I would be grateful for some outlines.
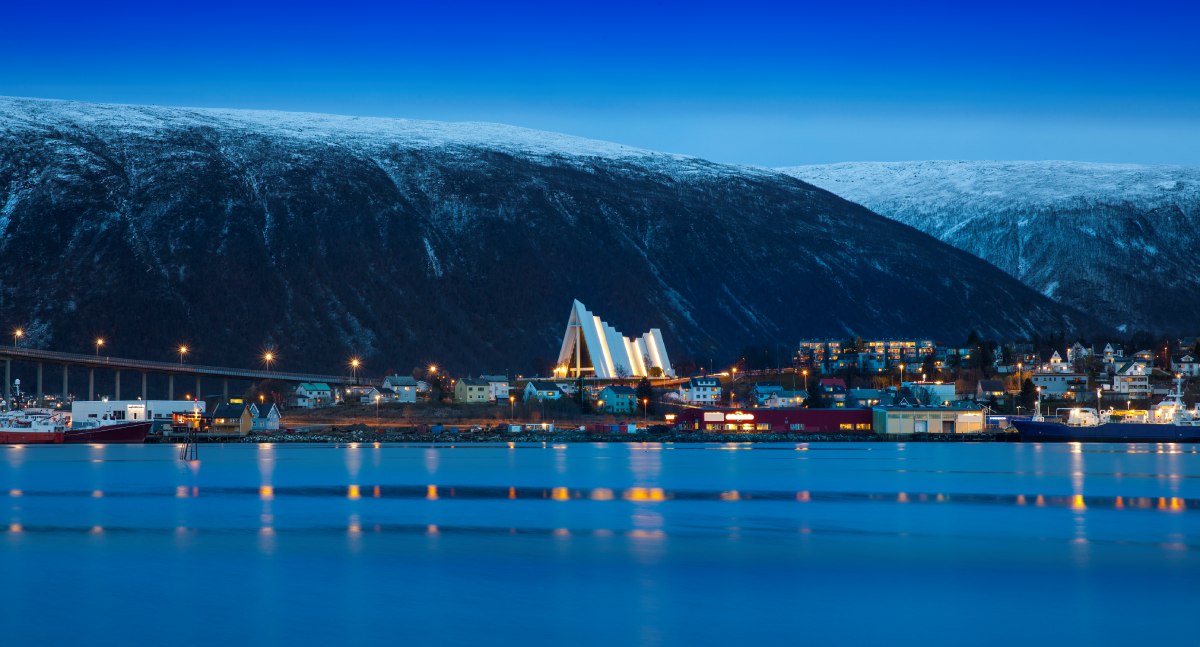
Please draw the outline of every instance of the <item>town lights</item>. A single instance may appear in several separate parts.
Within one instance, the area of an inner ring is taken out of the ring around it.
[[[429,374],[436,374],[438,367],[434,364],[430,364],[428,370]]]

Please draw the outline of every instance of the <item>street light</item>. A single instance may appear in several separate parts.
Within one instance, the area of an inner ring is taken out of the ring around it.
[[[276,358],[275,353],[268,351],[263,354],[262,358],[266,366],[268,373],[271,369],[271,364]]]
[[[644,412],[644,421],[648,421],[648,406],[649,398],[643,398]]]
[[[380,414],[379,407],[381,398],[380,394],[376,394],[374,397],[377,410],[377,418],[378,420]]]
[[[181,367],[184,363],[184,358],[185,354],[189,352],[189,348],[185,345],[180,345],[178,349],[179,354],[180,358]]]
[[[352,371],[352,378],[357,385],[357,372],[361,362],[358,358],[352,358],[349,363]]]
[[[807,393],[808,388],[807,385],[807,381],[808,369],[804,369],[803,368],[802,373],[804,377],[804,389]]]
[[[19,346],[19,341],[24,335],[24,331],[20,328],[16,328],[13,333],[14,341],[13,347]]]
[[[436,374],[437,370],[437,366],[435,364],[431,364],[428,369],[429,373],[434,374]]]
[[[905,368],[906,368],[904,363],[900,363],[899,366],[901,374],[901,382],[900,386],[903,387],[905,374]]]
[[[95,353],[98,358],[99,349],[105,344],[105,339],[97,337],[95,341]]]
[[[510,423],[515,419],[515,396],[511,395],[508,398],[510,402]]]

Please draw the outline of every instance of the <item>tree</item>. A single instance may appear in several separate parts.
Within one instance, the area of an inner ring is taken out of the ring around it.
[[[1032,411],[1036,403],[1037,395],[1036,388],[1030,378],[1026,378],[1021,385],[1019,399],[1022,407],[1028,410]]]
[[[935,377],[937,373],[936,363],[933,352],[925,355],[921,368],[921,372],[926,376],[926,379]]]
[[[636,387],[636,391],[637,405],[647,401],[650,405],[654,405],[654,393],[652,385],[648,378],[643,377],[638,383]],[[654,408],[653,406],[648,406],[648,410]]]
[[[805,408],[825,408],[826,404],[825,399],[819,386],[817,386],[810,391],[805,403]]]
[[[622,364],[615,364],[614,369],[614,373],[619,383],[623,384],[630,374],[629,369]]]

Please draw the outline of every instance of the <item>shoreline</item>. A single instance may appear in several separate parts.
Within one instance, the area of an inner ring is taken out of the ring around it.
[[[855,442],[859,443],[932,442],[958,443],[967,442],[1017,442],[1017,435],[1010,433],[958,434],[928,434],[900,437],[869,433],[835,434],[711,433],[664,432],[600,433],[575,431],[546,433],[521,432],[515,433],[492,430],[432,433],[408,430],[369,428],[329,429],[331,430],[296,433],[261,434],[232,437],[208,437],[196,439],[201,443],[239,443],[260,444],[267,443],[300,444],[387,443],[393,444],[416,443],[492,444],[503,443],[672,443],[691,444],[760,443],[814,443]],[[185,441],[183,437],[148,437],[147,443],[177,443]]]

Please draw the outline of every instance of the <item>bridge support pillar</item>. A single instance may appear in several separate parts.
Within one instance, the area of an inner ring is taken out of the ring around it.
[[[141,377],[141,398],[144,403],[148,398],[148,375],[146,372],[142,372]]]
[[[64,364],[62,368],[62,391],[61,402],[66,405],[69,395],[69,386],[68,379],[69,365]]]
[[[229,382],[228,378],[223,378],[223,402],[227,403],[229,400]]]
[[[88,400],[95,400],[94,377],[95,368],[88,368]]]
[[[168,374],[168,400],[174,400],[174,374]]]
[[[42,406],[43,398],[43,363],[38,361],[37,365],[36,380],[37,406]]]
[[[121,370],[115,370],[114,375],[114,401],[121,401]]]
[[[5,408],[7,409],[11,404],[11,390],[12,386],[11,367],[11,359],[5,359],[4,382],[4,388]]]

